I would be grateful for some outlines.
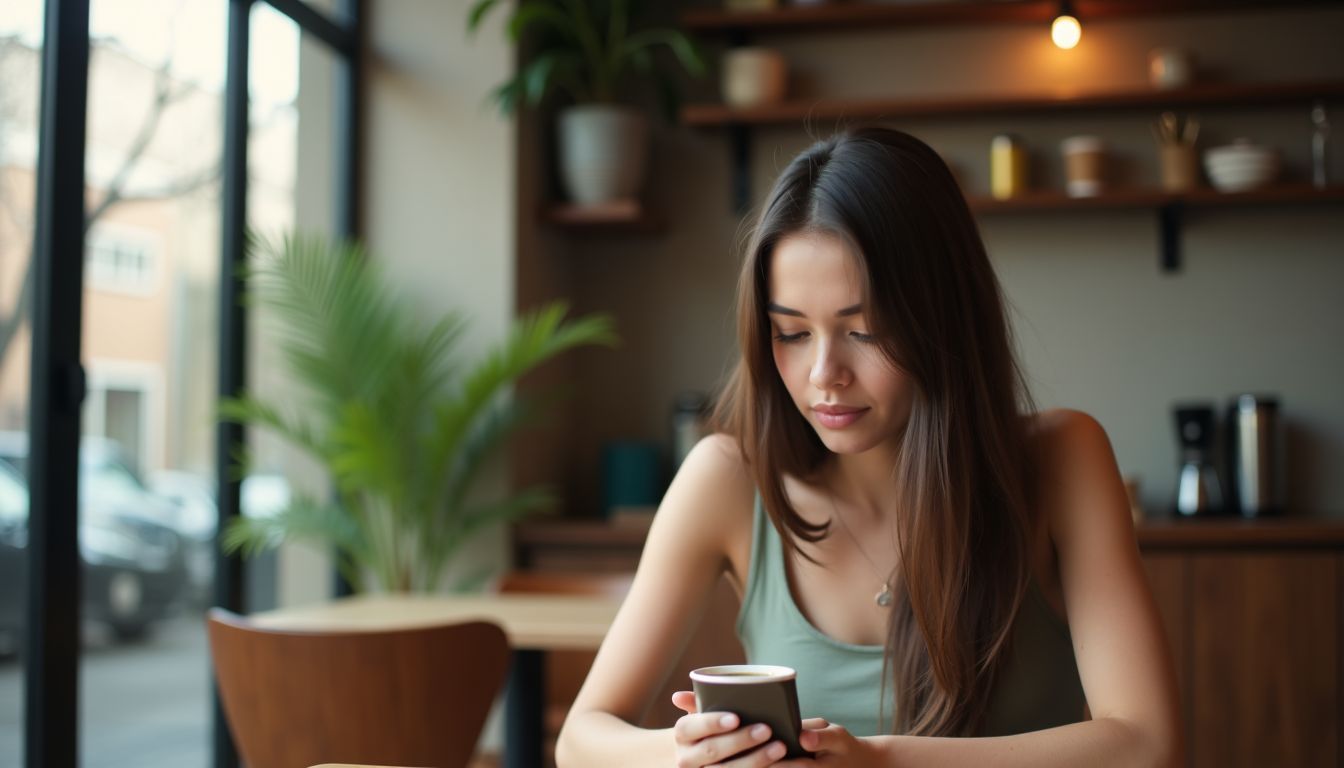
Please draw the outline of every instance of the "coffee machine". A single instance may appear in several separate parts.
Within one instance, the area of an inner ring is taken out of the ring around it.
[[[1179,404],[1174,410],[1175,420],[1180,448],[1181,464],[1178,476],[1176,500],[1176,514],[1185,517],[1219,514],[1224,510],[1223,489],[1214,455],[1216,420],[1213,404]]]

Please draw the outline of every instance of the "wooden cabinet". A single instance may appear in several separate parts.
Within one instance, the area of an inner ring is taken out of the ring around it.
[[[1187,764],[1196,768],[1287,766],[1306,768],[1344,765],[1344,700],[1344,636],[1344,524],[1288,520],[1268,521],[1219,520],[1206,522],[1152,521],[1137,531],[1144,563],[1175,661],[1188,747]],[[632,569],[636,565],[646,531],[642,528],[558,520],[519,526],[515,539],[520,564],[543,569]]]
[[[1339,734],[1344,721],[1341,680],[1341,580],[1344,576],[1344,526],[1277,521],[1257,523],[1157,524],[1140,533],[1146,568],[1177,666],[1191,766],[1339,766],[1344,756]]]

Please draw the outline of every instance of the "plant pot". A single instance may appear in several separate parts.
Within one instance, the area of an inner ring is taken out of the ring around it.
[[[559,116],[559,160],[562,183],[570,201],[583,206],[597,205],[635,197],[644,181],[648,148],[648,134],[644,115],[630,108],[607,105],[582,105],[563,110]]]

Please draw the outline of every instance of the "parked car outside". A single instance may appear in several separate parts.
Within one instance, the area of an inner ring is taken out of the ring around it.
[[[185,546],[168,518],[173,514],[170,504],[146,492],[131,468],[118,459],[114,442],[85,439],[81,446],[79,517],[79,547],[83,565],[82,586],[83,617],[108,625],[119,640],[140,638],[152,623],[167,616],[181,603],[188,580]],[[0,432],[0,533],[0,631],[12,637],[24,622],[23,597],[26,593],[26,555],[28,535],[29,499],[26,478],[28,443],[25,433]]]
[[[216,555],[216,534],[218,523],[218,508],[211,484],[201,476],[186,471],[165,470],[148,473],[148,491],[174,505],[173,526],[182,538],[187,549],[186,556],[189,578],[189,598],[192,605],[204,608],[212,603]]]

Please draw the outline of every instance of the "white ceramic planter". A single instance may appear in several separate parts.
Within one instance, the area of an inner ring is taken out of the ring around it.
[[[607,105],[581,105],[563,110],[558,117],[559,160],[562,184],[571,201],[579,205],[596,205],[635,197],[644,181],[648,151],[648,132],[644,115],[630,108]]]

